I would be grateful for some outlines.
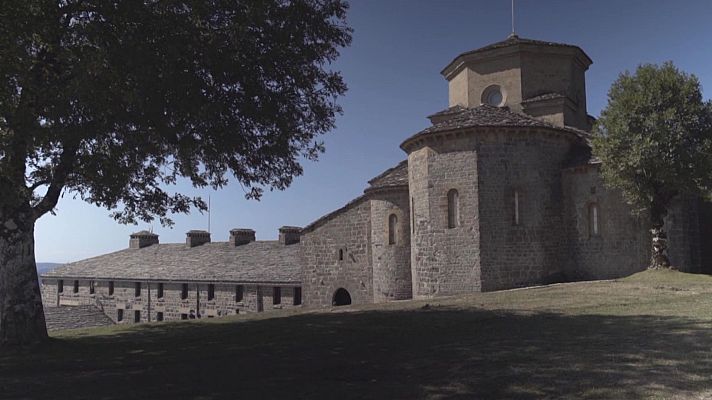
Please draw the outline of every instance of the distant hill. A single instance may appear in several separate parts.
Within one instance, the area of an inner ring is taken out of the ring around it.
[[[52,270],[57,267],[58,267],[64,264],[58,263],[43,263],[37,262],[39,263],[36,263],[38,273],[42,274]]]

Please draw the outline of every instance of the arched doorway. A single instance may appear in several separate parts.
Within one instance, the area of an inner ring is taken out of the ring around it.
[[[332,305],[335,306],[339,306],[350,305],[352,301],[351,302],[351,297],[348,291],[342,288],[339,288],[334,294],[332,301]]]

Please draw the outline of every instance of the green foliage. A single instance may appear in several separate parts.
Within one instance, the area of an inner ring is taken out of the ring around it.
[[[650,212],[653,223],[659,223],[667,212],[671,199],[679,194],[693,194],[708,195],[712,186],[712,103],[703,101],[699,82],[696,77],[679,71],[672,63],[668,62],[660,66],[648,64],[639,66],[634,75],[628,72],[621,74],[609,91],[609,101],[594,129],[593,154],[602,161],[601,172],[607,185],[621,190],[627,202],[631,204],[637,212],[646,211]]]
[[[114,217],[125,224],[159,217],[162,223],[170,223],[169,213],[188,211],[193,206],[205,209],[203,200],[165,191],[166,187],[184,176],[197,186],[223,187],[232,177],[248,189],[248,197],[259,198],[264,187],[283,189],[301,172],[300,158],[315,160],[324,149],[317,137],[331,130],[340,108],[334,101],[347,90],[339,73],[328,69],[343,47],[351,43],[351,29],[345,25],[346,3],[341,0],[173,0],[163,1],[5,0],[0,11],[0,185],[32,208],[35,218],[53,209],[62,192],[73,192],[89,202],[115,210]],[[16,207],[3,199],[0,212]]]

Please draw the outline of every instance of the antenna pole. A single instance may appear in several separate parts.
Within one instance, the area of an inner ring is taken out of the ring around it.
[[[514,35],[515,35],[515,16],[514,12],[515,6],[515,0],[511,0],[511,16],[512,30],[511,34]]]

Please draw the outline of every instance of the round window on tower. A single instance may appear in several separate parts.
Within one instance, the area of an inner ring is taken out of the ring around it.
[[[499,85],[491,85],[484,90],[482,94],[481,103],[493,106],[500,107],[504,105],[506,101],[506,94],[503,90]]]

